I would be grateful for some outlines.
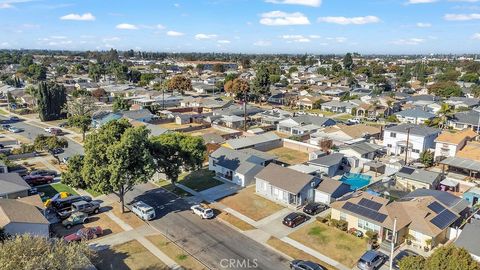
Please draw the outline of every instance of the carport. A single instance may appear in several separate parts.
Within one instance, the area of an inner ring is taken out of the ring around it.
[[[478,161],[457,157],[449,157],[439,162],[442,166],[442,173],[445,173],[446,166],[448,166],[447,172],[451,172],[460,173],[468,176],[474,178],[479,178],[480,166],[480,162]]]

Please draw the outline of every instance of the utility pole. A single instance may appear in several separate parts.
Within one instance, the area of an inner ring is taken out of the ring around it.
[[[247,91],[244,91],[244,131],[247,131]]]
[[[404,158],[405,165],[407,164],[408,154],[409,145],[410,133],[411,127],[408,127],[407,129],[406,127],[407,133],[406,147],[405,154],[405,160]]]
[[[392,236],[391,247],[390,256],[389,269],[392,270],[393,264],[393,258],[394,250],[396,239],[396,229],[397,217],[395,217],[394,220]]]

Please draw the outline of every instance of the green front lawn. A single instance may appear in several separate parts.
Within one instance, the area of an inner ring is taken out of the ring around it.
[[[217,186],[223,184],[223,182],[218,180],[214,178],[215,173],[205,168],[195,171],[182,173],[179,177],[178,183],[179,183],[198,192]]]
[[[73,195],[78,195],[78,193],[70,187],[64,184],[60,183],[52,183],[54,184],[47,185],[40,187],[37,188],[39,193],[43,193],[42,200],[46,200],[61,192],[67,192]]]
[[[170,181],[164,180],[160,180],[155,183],[162,188],[167,190],[175,194],[180,197],[184,197],[191,196],[193,195],[189,193],[180,188],[173,185],[172,185]]]
[[[367,239],[362,239],[325,224],[316,221],[304,227],[289,235],[289,237],[335,260],[349,267],[353,267],[366,250],[367,246]]]

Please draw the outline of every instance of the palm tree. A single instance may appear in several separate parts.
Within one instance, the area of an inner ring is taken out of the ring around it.
[[[438,125],[440,128],[444,128],[444,126],[445,126],[449,116],[453,113],[453,110],[448,103],[442,103],[440,108],[437,113],[437,116],[439,120]]]

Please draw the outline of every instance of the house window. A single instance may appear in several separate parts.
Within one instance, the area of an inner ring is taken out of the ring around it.
[[[412,149],[412,152],[416,153],[420,153],[420,150],[418,149]]]
[[[396,138],[396,133],[392,133],[394,132],[390,133],[390,137],[392,138]]]
[[[392,148],[392,144],[387,144],[388,149],[389,148]]]
[[[359,219],[358,222],[358,227],[363,229],[366,230],[370,230],[375,232],[380,233],[380,226],[379,226],[375,224],[371,223],[370,222]]]

